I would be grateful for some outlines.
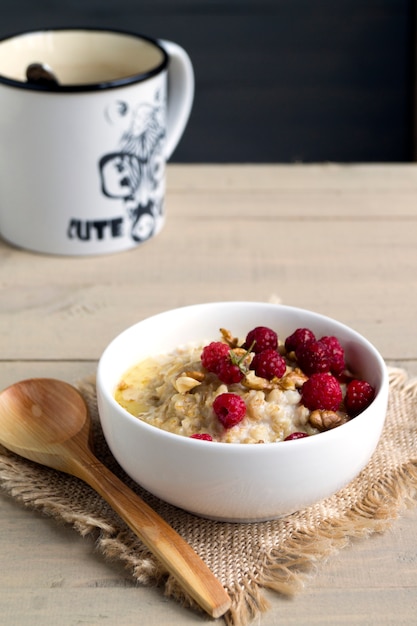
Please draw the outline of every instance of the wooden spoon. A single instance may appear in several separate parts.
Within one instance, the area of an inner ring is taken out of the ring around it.
[[[104,466],[92,453],[89,444],[91,425],[86,404],[77,390],[67,383],[53,379],[35,378],[18,382],[0,392],[0,443],[14,453],[41,464],[77,477],[87,483],[104,498],[175,578],[186,592],[213,618],[221,617],[230,607],[231,601],[226,591],[210,570],[189,545],[152,509]]]

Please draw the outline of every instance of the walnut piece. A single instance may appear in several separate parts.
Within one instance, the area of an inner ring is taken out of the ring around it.
[[[273,389],[277,387],[273,382],[261,377],[256,376],[253,370],[249,370],[246,374],[240,383],[246,388],[256,390],[269,390]]]
[[[302,386],[309,378],[303,373],[301,369],[296,368],[293,370],[291,370],[281,378],[280,383],[280,387],[284,390],[294,390],[302,387]]]
[[[346,422],[346,418],[336,412],[329,410],[315,410],[311,412],[309,417],[309,421],[311,425],[321,431],[329,430],[339,426]]]

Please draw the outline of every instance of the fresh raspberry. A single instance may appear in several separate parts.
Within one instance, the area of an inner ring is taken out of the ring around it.
[[[275,349],[267,349],[255,355],[251,363],[250,368],[254,370],[257,376],[270,380],[275,377],[280,378],[286,373],[286,361]]]
[[[267,349],[277,349],[278,345],[278,338],[277,333],[268,327],[258,326],[253,329],[248,333],[243,347],[248,350],[251,349],[255,353],[259,353]]]
[[[228,344],[221,342],[212,342],[204,347],[201,356],[201,361],[204,368],[211,372],[215,372],[217,367],[218,363],[228,355],[230,350]]]
[[[326,410],[337,411],[342,401],[342,391],[339,382],[335,377],[328,373],[315,373],[301,386],[301,401],[304,406],[310,410]]]
[[[230,428],[241,422],[246,413],[246,406],[244,400],[236,394],[230,393],[223,393],[216,397],[213,403],[213,408],[216,415],[225,428]]]
[[[211,435],[207,433],[196,433],[192,435],[191,434],[190,438],[201,440],[209,441],[213,441],[213,439]]]
[[[238,364],[235,363],[231,360],[230,355],[228,355],[217,363],[217,366],[215,372],[222,383],[229,384],[239,383],[243,379],[244,375]]]
[[[295,352],[298,364],[304,373],[309,376],[315,373],[321,373],[330,371],[331,361],[330,355],[327,347],[319,341],[312,341],[300,347]]]
[[[308,437],[308,434],[303,432],[293,432],[284,439],[283,441],[288,441],[303,438]]]
[[[375,390],[367,381],[354,379],[347,386],[344,402],[347,413],[352,417],[356,416],[370,405],[374,398],[375,394]]]
[[[308,343],[317,339],[314,334],[309,328],[297,328],[291,335],[286,338],[285,343],[285,348],[287,352],[295,351]]]
[[[336,375],[341,375],[346,368],[345,361],[344,350],[341,345],[338,339],[334,336],[324,336],[318,341],[322,344],[325,345],[329,353],[330,359],[330,368],[332,373]]]

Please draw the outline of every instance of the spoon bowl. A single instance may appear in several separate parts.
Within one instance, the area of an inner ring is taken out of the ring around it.
[[[77,435],[78,447],[82,440],[87,448],[90,427],[86,405],[81,395],[69,384],[51,379],[29,379],[14,384],[3,391],[0,395],[0,422],[1,426],[0,441],[5,447],[19,455],[55,469],[62,469],[56,465],[62,465],[59,454],[67,458],[72,439]],[[65,397],[66,412],[62,413],[63,403]],[[57,455],[56,461],[49,457],[53,454]]]
[[[86,405],[82,397],[76,389],[67,383],[53,379],[35,378],[18,382],[0,392],[0,443],[9,450],[30,460],[77,477],[87,483],[104,498],[178,581],[185,591],[212,617],[221,617],[230,607],[231,601],[226,591],[210,570],[187,543],[159,516],[95,457],[90,449],[91,424]]]

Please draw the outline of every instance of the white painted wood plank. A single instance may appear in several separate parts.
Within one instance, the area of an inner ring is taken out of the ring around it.
[[[413,327],[417,309],[417,224],[400,220],[392,222],[381,221],[359,225],[348,220],[319,222],[307,220],[273,223],[252,219],[235,221],[232,229],[227,229],[221,221],[172,218],[163,233],[142,248],[128,253],[103,258],[55,259],[13,251],[0,244],[0,342],[2,358],[58,359],[97,359],[110,339],[126,327],[149,315],[173,307],[211,300],[267,300],[278,297],[284,303],[314,310],[336,318],[356,328],[376,344],[386,358],[417,358],[417,344],[397,329]]]

